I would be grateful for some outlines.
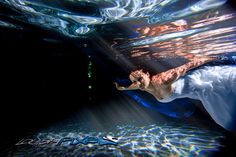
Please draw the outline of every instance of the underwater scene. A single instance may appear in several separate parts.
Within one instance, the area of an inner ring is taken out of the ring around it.
[[[232,1],[228,0],[0,0],[0,39],[3,68],[2,73],[2,83],[3,97],[0,112],[1,117],[0,156],[13,157],[114,157],[144,157],[149,156],[156,157],[212,157],[219,156],[236,157],[236,8]]]

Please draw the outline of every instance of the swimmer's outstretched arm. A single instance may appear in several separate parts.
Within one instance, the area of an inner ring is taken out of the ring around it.
[[[115,84],[117,89],[120,90],[133,90],[140,89],[140,83],[138,82],[134,82],[128,87],[124,87],[117,84],[119,83],[115,82],[113,83]]]
[[[169,70],[165,72],[163,72],[154,76],[153,77],[154,81],[156,79],[157,82],[159,82],[159,84],[170,84],[176,81],[179,77],[183,76],[186,72],[192,69],[200,66],[206,63],[216,59],[215,57],[203,57],[201,58],[196,58],[189,62],[179,67],[172,69]]]

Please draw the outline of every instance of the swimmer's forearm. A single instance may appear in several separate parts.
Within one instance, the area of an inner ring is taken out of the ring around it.
[[[216,59],[215,57],[204,57],[202,58],[196,58],[189,62],[184,65],[180,66],[178,70],[179,70],[179,74],[182,76],[181,74],[184,74],[188,71],[192,69],[200,66],[206,63]]]
[[[211,57],[213,58],[207,57],[209,58],[196,58],[193,60],[181,66],[167,71],[163,73],[162,74],[163,80],[163,84],[170,84],[177,80],[178,78],[182,76],[188,71],[192,69],[200,66],[206,63],[215,59],[215,58]]]
[[[123,90],[134,90],[139,89],[139,85],[137,83],[133,83],[128,87],[119,86],[118,83],[114,82],[115,85],[117,89],[122,91]]]

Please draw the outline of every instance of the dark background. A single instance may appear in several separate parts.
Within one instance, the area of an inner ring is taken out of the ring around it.
[[[22,136],[29,132],[33,131],[64,119],[84,107],[90,107],[97,106],[105,100],[110,99],[118,93],[114,87],[113,83],[115,76],[126,76],[126,73],[122,72],[116,64],[110,60],[93,45],[91,38],[85,39],[73,40],[61,37],[41,29],[28,26],[31,29],[20,30],[16,30],[9,28],[0,28],[1,57],[2,63],[1,77],[2,97],[0,113],[2,138],[5,142],[9,139],[14,139],[15,137]],[[90,80],[88,78],[88,65],[90,60],[92,63],[92,76]],[[88,85],[92,85],[92,89],[88,89]],[[45,38],[54,40],[45,41]]]

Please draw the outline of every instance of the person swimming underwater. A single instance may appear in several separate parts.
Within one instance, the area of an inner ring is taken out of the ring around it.
[[[131,73],[129,77],[132,82],[132,84],[128,87],[119,86],[115,81],[116,88],[119,90],[134,90],[139,89],[147,92],[153,95],[158,101],[166,103],[174,100],[180,98],[188,98],[200,100],[207,111],[216,123],[228,130],[232,131],[236,131],[236,66],[230,65],[213,66],[201,65],[215,60],[215,57],[202,57],[200,58],[195,58],[191,61],[183,65],[155,75],[151,76],[148,72],[146,73],[141,70],[137,70]]]

